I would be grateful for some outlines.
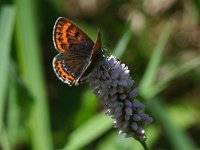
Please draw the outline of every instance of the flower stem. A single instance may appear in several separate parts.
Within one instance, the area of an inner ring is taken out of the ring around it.
[[[149,147],[148,149],[147,145],[145,141],[139,141],[142,145],[144,149],[145,150],[149,150]]]

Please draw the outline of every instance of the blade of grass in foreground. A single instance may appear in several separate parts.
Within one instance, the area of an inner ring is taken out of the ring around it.
[[[33,109],[31,110],[31,114],[29,119],[30,135],[32,142],[33,149],[38,150],[49,150],[53,149],[53,146],[51,136],[49,119],[47,103],[47,99],[43,73],[43,67],[41,57],[41,53],[42,53],[39,40],[39,32],[37,19],[36,15],[37,11],[36,3],[37,1],[32,0],[26,1],[28,0],[15,0],[16,7],[18,16],[17,17],[16,36],[17,52],[19,63],[20,70],[21,72],[22,78],[25,84],[32,96],[34,101]]]
[[[96,115],[91,119],[81,126],[75,131],[70,135],[69,140],[66,144],[64,148],[64,150],[77,150],[81,149],[85,146],[93,141],[98,137],[105,133],[109,129],[112,127],[113,123],[111,119],[105,116],[105,112],[103,112],[101,113]]]
[[[1,132],[1,131],[3,123],[3,115],[5,103],[5,96],[7,85],[8,75],[10,59],[10,52],[11,46],[10,48],[13,30],[14,20],[14,14],[15,16],[14,10],[12,6],[3,6],[1,11],[0,14],[1,15],[0,18],[0,48],[1,52],[0,59],[0,71],[1,69],[0,78],[0,134]]]

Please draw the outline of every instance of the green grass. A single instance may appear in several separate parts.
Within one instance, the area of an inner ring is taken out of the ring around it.
[[[5,123],[3,119],[5,109],[6,99],[6,91],[8,87],[8,82],[10,63],[10,59],[11,43],[13,31],[15,16],[15,12],[13,7],[11,6],[2,6],[0,14],[0,30],[2,34],[0,36],[0,47],[1,51],[0,60],[0,66],[1,70],[0,79],[0,120],[0,142],[2,146],[5,150],[9,150],[10,149],[10,145],[8,141],[7,132],[5,127]]]
[[[32,143],[32,147],[36,150],[40,149],[45,150],[49,150],[53,149],[49,120],[48,108],[47,103],[47,99],[43,67],[41,57],[42,50],[40,46],[39,33],[37,15],[35,10],[37,7],[36,3],[33,1],[19,0],[15,0],[15,3],[17,12],[16,23],[17,21],[16,28],[16,33],[17,53],[21,75],[22,79],[31,95],[34,102],[33,103],[28,125],[29,127]]]
[[[64,148],[64,150],[74,150],[81,149],[85,146],[93,141],[102,135],[106,132],[112,127],[112,120],[109,118],[105,118],[105,112],[103,112],[96,115],[88,121],[82,125],[77,129],[69,136],[69,140],[66,144]]]
[[[159,122],[164,128],[164,129],[168,136],[173,148],[176,149],[186,150],[191,149],[196,149],[196,147],[190,138],[183,132],[178,128],[176,127],[167,114],[168,114],[162,101],[163,99],[156,97],[157,94],[162,90],[167,87],[167,86],[171,80],[185,73],[187,73],[197,67],[200,66],[200,61],[196,61],[198,60],[198,58],[191,60],[193,61],[182,65],[171,72],[172,75],[166,79],[162,81],[162,80],[156,84],[155,82],[155,78],[160,64],[162,59],[164,49],[167,42],[169,38],[170,32],[170,30],[168,26],[167,26],[163,32],[151,57],[145,73],[140,84],[141,96],[146,100],[148,104],[149,110],[153,115],[155,120]]]

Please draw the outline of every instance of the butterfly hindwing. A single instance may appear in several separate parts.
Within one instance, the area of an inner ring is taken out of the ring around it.
[[[79,57],[75,56],[69,52],[70,53],[60,53],[55,56],[53,60],[53,65],[54,71],[59,79],[63,82],[69,84],[71,87],[71,85],[75,85],[79,82],[77,82],[81,76],[82,74],[88,66],[90,64],[90,60],[88,59],[83,59],[83,57]]]

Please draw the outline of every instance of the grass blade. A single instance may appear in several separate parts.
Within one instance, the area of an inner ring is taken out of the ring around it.
[[[23,80],[29,91],[33,97],[34,104],[29,121],[30,129],[31,133],[31,137],[33,149],[37,150],[41,149],[42,150],[49,150],[53,149],[51,136],[49,119],[48,112],[47,103],[47,99],[43,73],[42,63],[41,56],[42,51],[40,46],[39,37],[39,32],[37,18],[35,13],[37,12],[36,1],[30,0],[32,1],[22,0],[15,0],[16,8],[18,11],[16,31],[17,54],[19,59],[19,65]]]
[[[4,125],[3,124],[1,128],[0,141],[0,146],[1,144],[0,148],[2,148],[4,150],[11,150],[11,147],[9,141],[7,132]]]
[[[16,77],[12,77],[16,75],[16,73],[13,66],[15,65],[11,65],[10,73],[11,71],[12,76],[10,76],[9,85],[8,103],[7,123],[7,131],[9,138],[10,144],[11,142],[11,146],[13,149],[16,145],[19,138],[18,136],[19,132],[20,113],[20,109],[18,105],[18,97],[16,81]]]
[[[113,124],[112,120],[109,118],[105,117],[105,112],[103,112],[95,116],[72,133],[67,144],[65,145],[64,150],[77,150],[81,149],[89,143],[90,143],[95,140],[95,139],[103,134],[108,130],[110,129]]]
[[[149,109],[156,119],[157,120],[161,123],[164,128],[166,132],[164,132],[168,135],[169,139],[171,142],[173,149],[180,150],[192,150],[196,149],[194,144],[190,138],[183,132],[178,128],[177,128],[168,116],[168,113],[165,108],[163,103],[161,101],[154,98],[153,102],[150,105],[151,109]]]
[[[117,45],[114,50],[114,54],[117,58],[121,58],[126,49],[129,42],[131,38],[132,34],[131,30],[128,28],[124,34],[119,41]]]
[[[144,150],[141,144],[136,140],[132,138],[126,138],[121,134],[117,134],[116,131],[113,131],[112,133],[107,136],[103,139],[102,139],[100,143],[98,143],[98,145],[97,150]]]
[[[155,79],[158,68],[160,63],[162,59],[162,55],[166,45],[169,38],[170,32],[171,32],[171,28],[167,25],[162,33],[158,42],[158,43],[153,51],[153,55],[152,53],[149,63],[145,72],[141,81],[139,89],[140,89],[141,93],[145,93],[147,92],[151,93],[151,91],[149,87],[152,85]],[[147,94],[142,94],[145,95]]]
[[[14,12],[14,8],[11,6],[3,6],[0,15],[1,13],[0,20],[0,32],[1,30],[0,39],[0,48],[1,52],[0,59],[0,67],[1,71],[0,78],[0,129],[2,129],[3,121],[3,115],[5,103],[5,97],[7,85],[8,77],[9,65],[10,59],[11,39],[13,31],[14,21],[14,17],[15,13]],[[3,33],[5,34],[2,34]]]
[[[195,148],[195,146],[191,141],[187,135],[174,126],[173,122],[171,122],[170,118],[166,115],[168,114],[163,105],[160,101],[156,100],[155,99],[156,94],[166,87],[168,82],[178,76],[190,70],[195,67],[197,63],[194,64],[189,67],[188,65],[185,65],[178,70],[175,71],[172,76],[171,76],[165,80],[161,81],[162,82],[158,84],[159,86],[152,85],[156,76],[157,70],[161,61],[163,52],[169,38],[169,37],[171,30],[168,25],[164,30],[159,40],[158,44],[155,48],[149,62],[148,66],[144,75],[141,81],[142,81],[139,87],[140,87],[141,95],[144,99],[151,101],[148,107],[152,109],[148,110],[151,111],[154,116],[154,120],[159,120],[164,127],[166,131],[174,149],[180,149],[184,150],[191,149],[191,150]]]
[[[197,57],[183,64],[182,65],[175,68],[170,73],[170,74],[163,79],[154,86],[152,86],[152,91],[154,92],[149,93],[148,97],[153,97],[157,94],[163,90],[167,87],[168,83],[184,74],[185,74],[200,66],[200,58],[198,57]]]

